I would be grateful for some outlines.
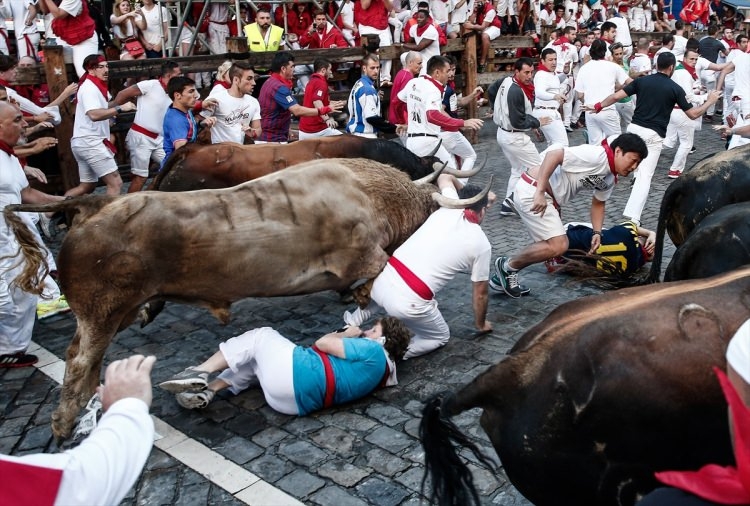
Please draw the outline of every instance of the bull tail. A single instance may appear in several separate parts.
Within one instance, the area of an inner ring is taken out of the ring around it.
[[[457,447],[466,447],[475,455],[479,462],[491,469],[495,467],[491,460],[481,452],[474,442],[460,432],[459,428],[447,418],[461,411],[451,412],[456,410],[453,394],[438,394],[427,401],[420,425],[420,437],[425,454],[425,472],[420,486],[423,494],[428,476],[431,481],[430,501],[442,505],[460,506],[467,505],[479,505],[480,501],[470,469],[458,455]]]
[[[37,295],[41,295],[44,288],[44,280],[50,271],[46,258],[46,253],[37,241],[36,237],[23,220],[12,209],[16,205],[8,205],[3,211],[5,220],[20,246],[20,251],[14,256],[22,255],[26,266],[13,282],[21,290]]]

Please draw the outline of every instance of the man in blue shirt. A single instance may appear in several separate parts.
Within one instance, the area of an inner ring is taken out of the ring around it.
[[[378,57],[369,53],[362,61],[362,76],[355,84],[352,89],[348,100],[349,120],[346,127],[348,133],[370,138],[376,138],[379,131],[386,133],[396,133],[396,127],[381,116],[381,106],[378,91],[375,87],[374,80],[378,77],[380,70],[380,63]]]
[[[198,94],[193,79],[181,76],[171,78],[167,86],[167,93],[172,102],[165,115],[163,123],[163,144],[165,155],[161,167],[163,167],[173,151],[184,145],[197,139],[198,125],[192,110],[196,105]],[[210,117],[199,122],[203,126],[209,128],[215,124],[216,118]]]
[[[397,384],[395,363],[402,359],[410,340],[410,333],[401,321],[391,316],[378,320],[371,329],[363,331],[355,325],[326,335],[318,339],[312,347],[298,346],[269,327],[254,329],[220,344],[220,350],[207,360],[194,368],[189,368],[159,385],[163,389],[176,394],[177,402],[186,409],[206,408],[218,391],[228,388],[236,395],[258,381],[267,402],[274,410],[291,415],[305,415],[317,410],[359,399],[381,386],[391,386]],[[210,384],[207,378],[212,372],[223,370]]]

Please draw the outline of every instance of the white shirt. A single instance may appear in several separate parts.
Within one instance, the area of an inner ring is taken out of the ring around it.
[[[141,11],[141,12],[146,20],[147,26],[146,30],[142,30],[143,37],[148,44],[162,44],[162,22],[168,24],[171,18],[169,12],[165,7],[161,7],[161,19],[160,21],[159,6],[156,5],[148,12],[144,6]]]
[[[563,73],[566,64],[570,64],[568,74],[572,73],[574,64],[579,61],[578,51],[575,45],[567,42],[557,45],[553,42],[547,46],[552,48],[557,54],[557,66],[555,70],[558,73]]]
[[[509,0],[496,0],[498,1],[494,3],[497,15],[504,17],[508,14],[509,4]]]
[[[734,88],[736,80],[735,79],[735,70],[725,76],[725,87],[730,89]],[[733,63],[738,56],[743,53],[740,49],[735,49],[730,50],[726,58],[726,63]]]
[[[651,60],[648,55],[640,53],[635,53],[630,63],[630,69],[634,72],[642,72],[651,73],[653,67],[652,66]]]
[[[83,8],[81,0],[62,0],[58,7],[59,9],[63,10],[73,17],[77,16],[81,13]]]
[[[436,294],[449,281],[459,272],[470,272],[472,282],[485,281],[489,279],[489,267],[491,255],[491,246],[480,225],[465,220],[463,210],[441,208],[433,213],[417,231],[402,245],[392,255],[406,266]],[[442,194],[450,198],[459,198],[454,188],[442,189]]]
[[[554,11],[548,11],[543,8],[539,14],[539,18],[542,26],[550,26],[554,24],[556,16]]]
[[[72,138],[91,137],[95,137],[101,139],[109,139],[110,135],[110,130],[109,119],[97,121],[92,121],[86,112],[98,109],[108,109],[108,101],[112,99],[110,93],[106,99],[92,81],[86,80],[79,88],[77,94],[77,103],[76,107]]]
[[[441,130],[439,126],[429,122],[427,116],[427,111],[433,110],[442,111],[442,92],[431,78],[423,76],[410,80],[406,85],[398,94],[398,98],[407,104],[408,134],[423,133],[431,134],[437,136]]]
[[[420,73],[420,75],[425,75],[427,71],[427,66],[429,59],[433,56],[440,55],[439,36],[438,32],[434,25],[429,24],[421,36],[416,35],[418,26],[415,24],[410,27],[409,34],[416,43],[416,44],[420,44],[423,39],[433,40],[426,48],[420,51],[423,61]]]
[[[615,178],[611,171],[604,147],[600,145],[580,145],[573,147],[565,147],[562,165],[557,167],[550,177],[549,183],[554,196],[559,205],[563,205],[569,202],[583,189],[593,189],[595,198],[601,202],[608,200],[612,193],[615,183]],[[611,142],[618,136],[613,136],[607,139]],[[542,159],[546,153],[541,153]]]
[[[554,98],[555,95],[561,94],[561,85],[559,76],[553,72],[538,70],[534,77],[535,99],[534,107],[553,107],[558,108],[560,104]]]
[[[696,81],[685,68],[676,68],[673,73],[671,79],[681,87],[685,92],[687,101],[695,105],[699,105],[706,101],[707,95],[696,95],[695,92],[696,85],[700,88],[700,77]]]
[[[632,46],[632,40],[628,23],[626,19],[619,16],[615,16],[607,20],[616,25],[617,29],[615,38],[615,42],[619,42],[626,46]]]
[[[77,448],[56,454],[35,454],[19,457],[0,455],[1,460],[64,471],[55,503],[60,506],[103,504],[119,504],[139,477],[152,448],[154,437],[154,426],[145,403],[139,399],[127,398],[116,402],[104,414],[92,433]]]
[[[37,33],[37,27],[35,22],[28,26],[26,26],[25,21],[29,11],[29,6],[36,3],[32,0],[4,0],[7,2],[13,21],[15,35],[17,39],[22,39],[24,34],[33,34]]]
[[[138,82],[137,85],[142,95],[137,98],[137,108],[134,120],[134,123],[150,131],[161,135],[163,132],[163,120],[169,106],[172,102],[169,98],[161,83],[158,79],[154,79]]]
[[[242,129],[243,125],[249,125],[252,121],[261,119],[260,106],[258,100],[248,94],[238,98],[234,97],[229,94],[227,89],[221,86],[215,86],[207,98],[216,98],[218,103],[212,115],[216,118],[216,123],[210,130],[212,143],[229,142],[243,143],[245,134]]]
[[[677,61],[682,61],[682,59],[686,50],[687,39],[684,36],[674,35],[674,45],[672,51],[675,55]]]
[[[575,84],[575,91],[584,94],[584,102],[587,104],[594,104],[602,101],[615,92],[615,84],[623,85],[629,77],[627,73],[618,65],[612,62],[604,60],[591,60],[582,66]],[[611,109],[616,108],[614,104],[604,109]]]
[[[444,24],[448,23],[449,19],[449,12],[450,0],[429,0],[429,7],[433,20],[439,24]]]
[[[474,0],[466,0],[459,8],[455,8],[455,5],[458,4],[459,0],[451,0],[450,10],[451,8],[450,17],[450,22],[453,24],[462,24],[468,20],[469,13],[473,11]]]
[[[353,2],[345,2],[341,8],[341,18],[343,23],[348,26],[354,26],[354,17]]]

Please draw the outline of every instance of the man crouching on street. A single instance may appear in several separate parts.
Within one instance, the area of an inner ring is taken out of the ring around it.
[[[604,219],[605,203],[610,197],[619,176],[625,177],[635,170],[648,153],[645,142],[638,135],[628,133],[606,139],[599,145],[582,145],[558,149],[554,146],[545,152],[541,166],[532,168],[523,173],[514,190],[514,203],[529,234],[535,242],[511,257],[499,256],[495,262],[496,274],[490,278],[490,287],[516,299],[529,291],[519,284],[518,273],[522,268],[562,255],[568,248],[568,241],[558,209],[570,201],[583,189],[594,190],[590,214],[594,232],[591,239],[590,252],[595,252],[599,246]]]

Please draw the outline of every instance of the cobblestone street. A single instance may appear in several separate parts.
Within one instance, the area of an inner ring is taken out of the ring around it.
[[[432,354],[402,363],[398,370],[399,385],[378,392],[354,403],[301,418],[278,414],[267,406],[259,389],[251,389],[237,396],[223,394],[205,410],[188,411],[179,407],[172,395],[156,388],[151,412],[157,419],[158,441],[139,480],[123,504],[155,505],[160,504],[292,504],[337,505],[416,505],[424,501],[419,492],[424,468],[418,430],[424,400],[436,392],[456,389],[501,359],[519,337],[560,304],[599,291],[593,287],[547,273],[542,264],[523,270],[521,280],[531,288],[531,295],[517,300],[492,292],[488,317],[495,329],[490,335],[476,336],[472,322],[471,283],[468,275],[460,275],[436,296],[453,335],[448,345]],[[342,313],[354,306],[341,304],[337,293],[327,292],[307,296],[243,300],[233,305],[230,325],[222,326],[204,309],[170,303],[154,322],[142,329],[137,323],[117,335],[106,353],[105,363],[137,353],[157,355],[153,378],[155,384],[213,354],[221,341],[255,327],[272,326],[297,343],[309,346],[318,337],[342,326]],[[51,437],[50,416],[57,403],[62,368],[54,360],[62,358],[75,329],[75,317],[69,313],[36,323],[33,342],[52,353],[39,367],[0,371],[0,452],[18,455],[57,449]],[[510,169],[495,140],[496,125],[486,121],[476,146],[480,162],[487,157],[485,169],[474,181],[482,185],[495,173],[494,190],[502,201]],[[530,241],[518,217],[500,217],[495,205],[482,225],[493,247],[493,257],[514,252]],[[484,504],[509,505],[529,504],[511,485],[501,469],[496,473],[471,464]],[[663,150],[642,225],[655,231],[661,195],[670,181],[666,175],[675,150]],[[454,418],[455,423],[495,458],[495,454],[479,424],[479,410],[473,410]],[[697,152],[688,158],[688,166],[723,148],[723,143],[709,126],[696,133]],[[605,226],[617,225],[631,188],[629,179],[622,179],[607,206]],[[587,221],[591,195],[585,192],[563,210],[564,221]],[[570,134],[573,145],[583,143],[582,130]],[[665,252],[668,258],[674,250],[670,242]]]

